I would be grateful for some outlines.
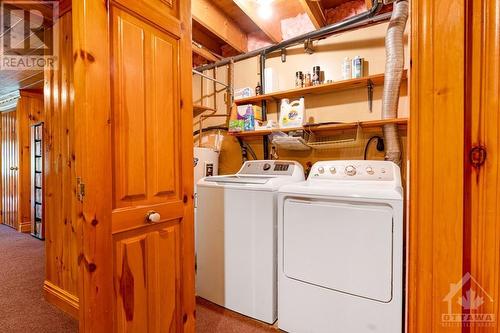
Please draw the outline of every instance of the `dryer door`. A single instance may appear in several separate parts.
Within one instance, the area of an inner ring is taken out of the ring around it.
[[[284,206],[283,233],[283,270],[286,277],[336,291],[383,302],[391,302],[392,296],[393,210],[391,206],[383,203],[336,201],[322,201],[295,199],[286,199]]]

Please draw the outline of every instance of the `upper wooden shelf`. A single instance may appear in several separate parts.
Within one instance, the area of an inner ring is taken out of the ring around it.
[[[291,99],[308,95],[315,95],[335,92],[338,91],[367,87],[371,85],[374,86],[384,85],[384,74],[377,74],[361,78],[347,80],[313,86],[282,91],[235,100],[235,103],[239,105],[256,103],[264,101],[272,101],[287,98]],[[406,80],[407,76],[407,69],[403,73],[403,80]]]
[[[330,132],[355,129],[359,126],[362,128],[370,128],[381,127],[387,124],[394,124],[399,125],[406,126],[408,119],[406,118],[392,118],[394,119],[373,120],[356,122],[344,123],[321,124],[315,125],[304,125],[304,127],[296,128],[290,128],[280,129],[278,128],[271,130],[246,131],[242,132],[230,133],[231,135],[239,137],[256,137],[268,135],[274,132],[290,132],[292,131],[303,130],[315,133],[322,132]]]

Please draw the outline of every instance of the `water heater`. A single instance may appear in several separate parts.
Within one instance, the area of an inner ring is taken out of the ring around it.
[[[217,152],[210,148],[194,147],[194,174],[195,194],[196,192],[196,185],[199,180],[204,177],[218,175],[219,152]]]

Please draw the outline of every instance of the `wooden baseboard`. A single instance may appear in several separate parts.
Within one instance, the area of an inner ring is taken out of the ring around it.
[[[73,317],[78,320],[79,314],[79,298],[71,294],[52,283],[46,280],[44,283],[43,289],[45,298],[48,302],[56,306]]]
[[[24,233],[30,233],[31,231],[31,222],[22,222],[18,227],[18,231]]]

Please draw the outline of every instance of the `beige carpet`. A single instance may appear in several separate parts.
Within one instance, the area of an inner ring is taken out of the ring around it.
[[[4,225],[0,225],[0,333],[41,333],[78,332],[78,323],[68,315],[61,311],[44,300],[42,292],[44,277],[44,242],[36,239],[27,234],[22,234]]]

